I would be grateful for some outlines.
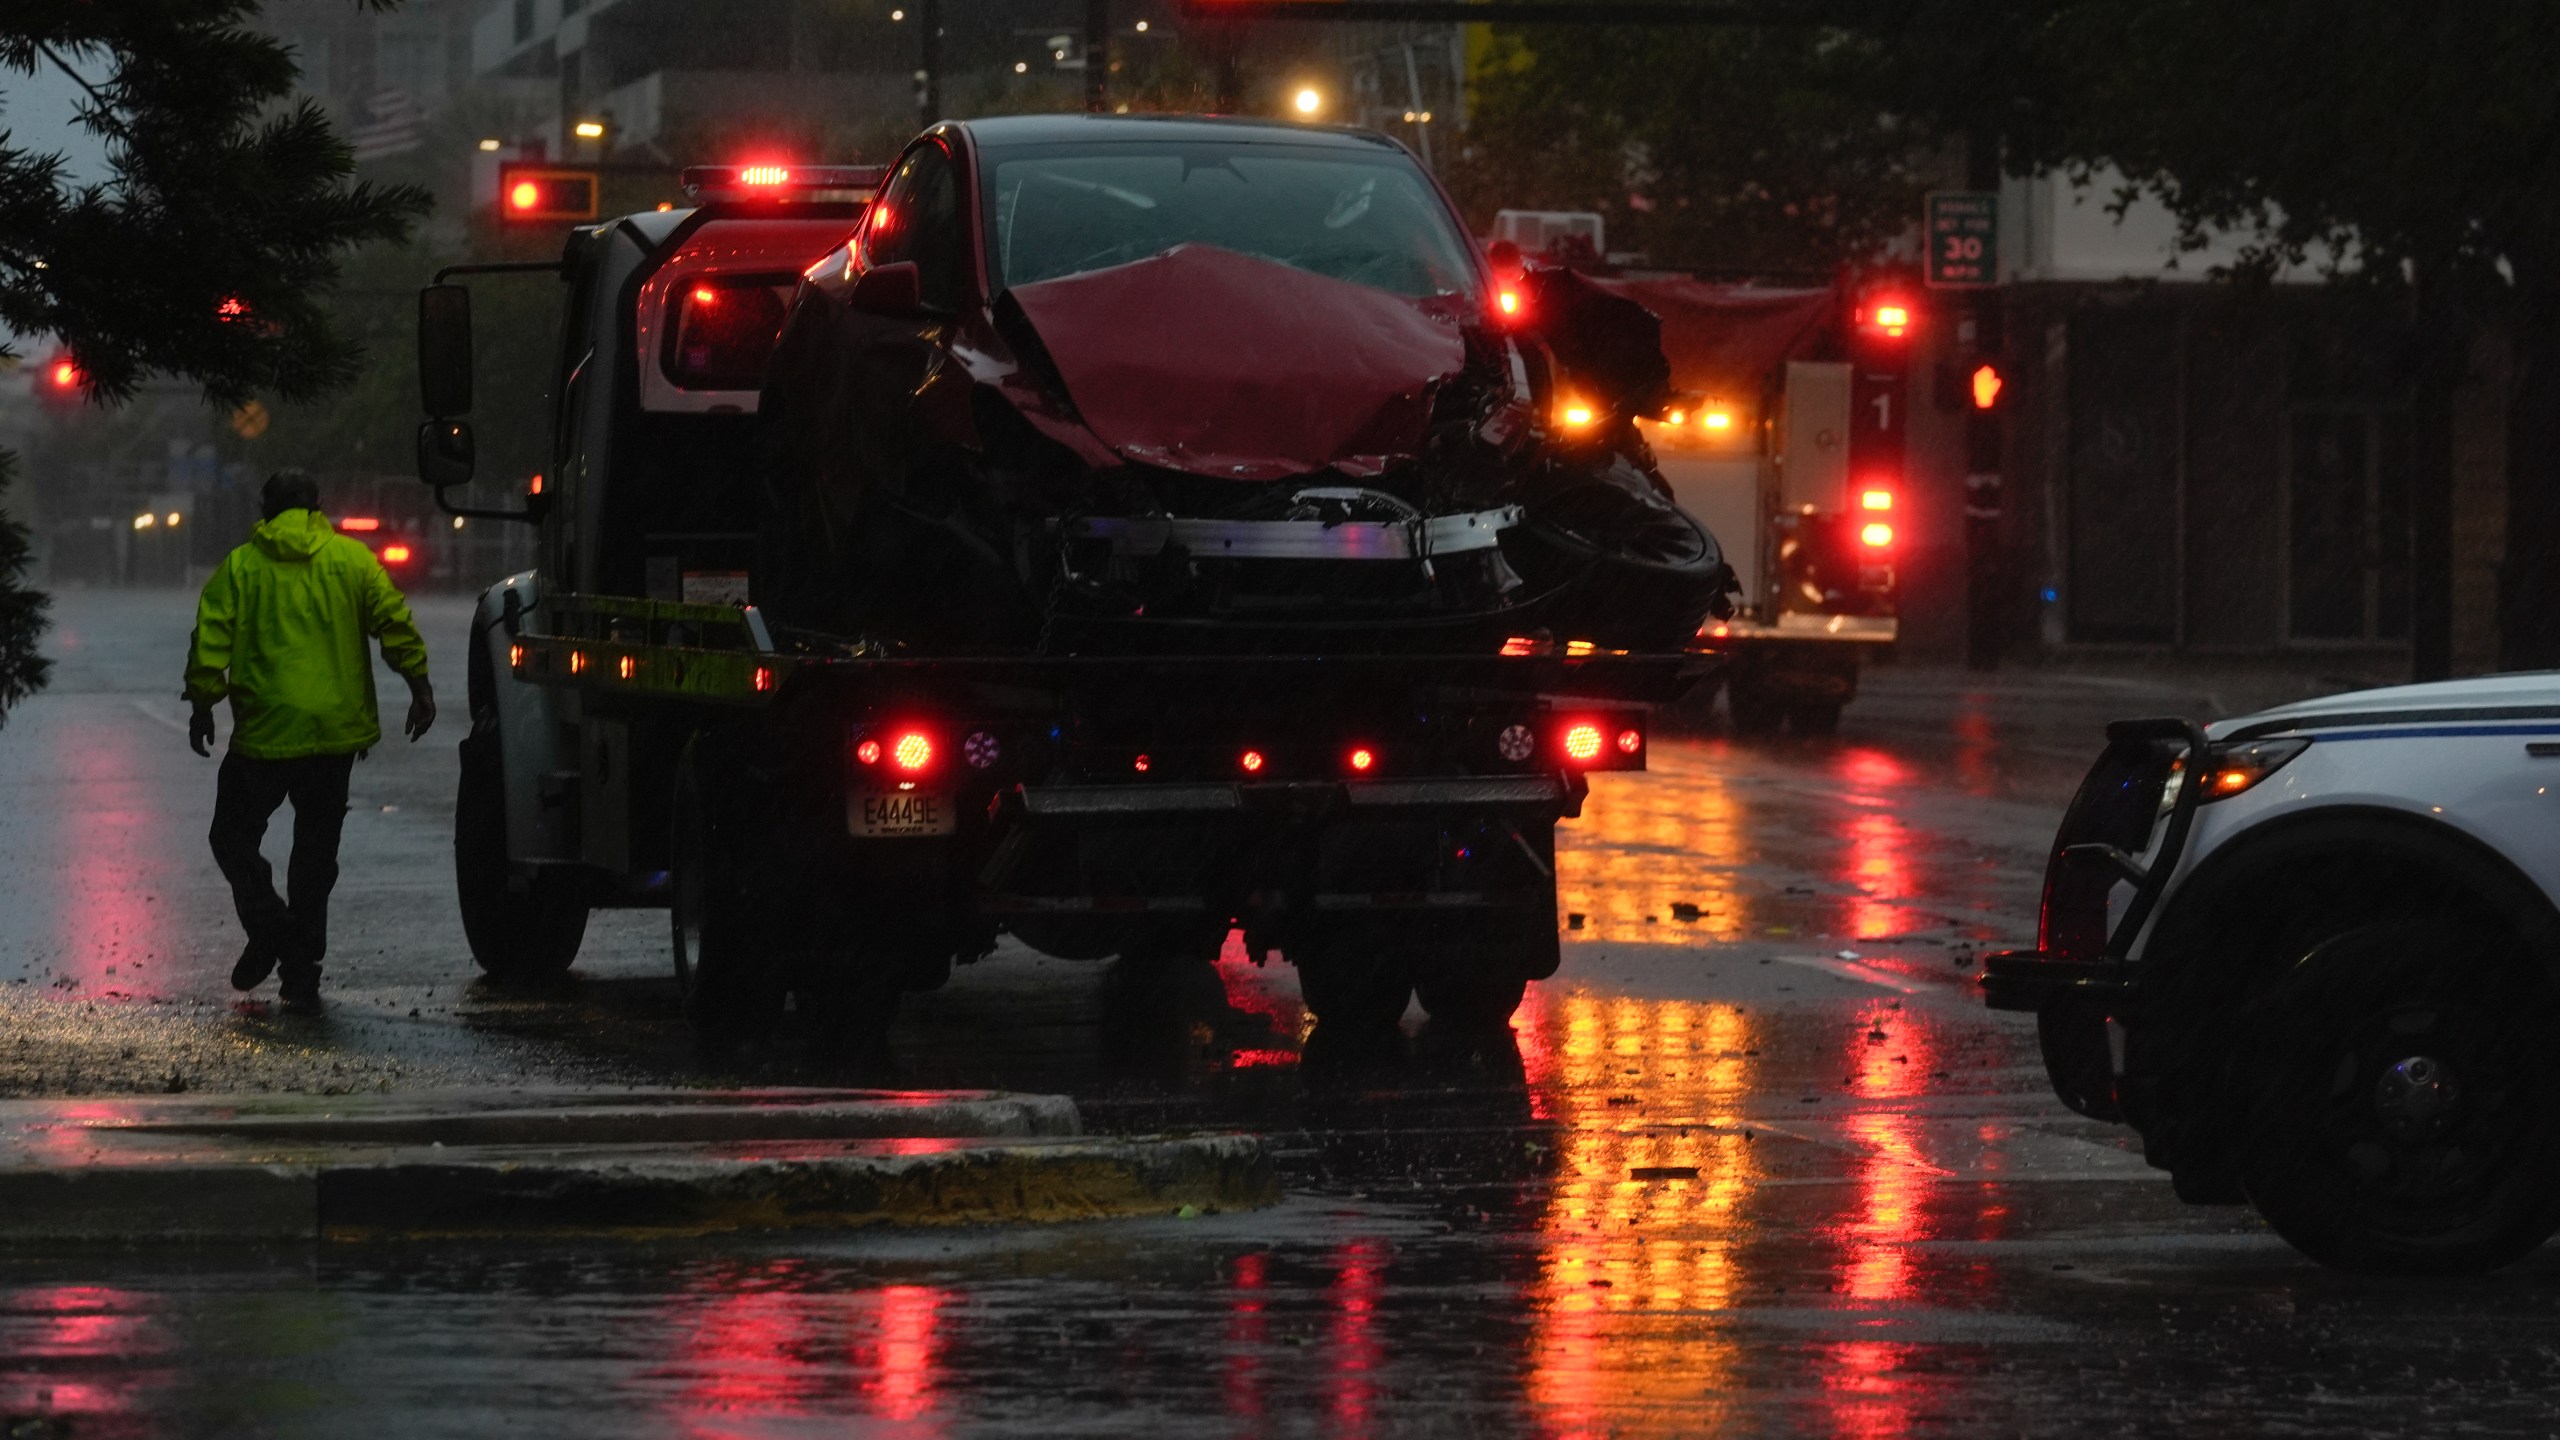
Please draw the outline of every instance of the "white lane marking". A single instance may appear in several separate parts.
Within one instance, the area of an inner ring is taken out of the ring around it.
[[[1925,987],[1906,978],[1856,962],[1838,960],[1830,957],[1779,954],[1769,957],[1780,962],[1823,971],[1841,978],[1877,986],[1906,995],[1921,995]]]
[[[171,716],[154,707],[153,703],[135,697],[129,702],[134,709],[154,721],[183,735],[187,733],[188,719]]]

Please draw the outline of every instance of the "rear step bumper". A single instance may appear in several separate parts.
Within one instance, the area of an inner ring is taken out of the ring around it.
[[[1542,810],[1561,816],[1576,815],[1587,785],[1552,774],[1350,781],[1077,786],[1025,786],[1018,791],[1024,815],[1034,819],[1187,817],[1221,814],[1319,815],[1336,811],[1369,812],[1435,810],[1489,811]]]

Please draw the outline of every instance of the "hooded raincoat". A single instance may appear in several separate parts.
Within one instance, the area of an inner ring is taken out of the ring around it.
[[[424,678],[428,655],[403,598],[374,554],[360,542],[341,535],[318,510],[292,510],[256,526],[250,543],[235,549],[209,579],[202,594],[186,667],[185,696],[202,704],[228,698],[233,716],[232,750],[255,760],[356,753],[381,742],[369,639],[378,638],[389,666],[406,678]]]

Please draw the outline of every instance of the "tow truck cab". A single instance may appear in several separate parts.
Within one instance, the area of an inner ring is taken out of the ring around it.
[[[422,296],[420,470],[441,496],[471,471],[468,299],[453,279],[504,270],[556,270],[566,294],[551,464],[515,511],[448,510],[537,523],[540,566],[489,589],[474,616],[455,855],[465,928],[480,965],[501,978],[565,970],[597,906],[668,906],[676,975],[706,1043],[754,1036],[797,994],[802,1010],[876,1037],[903,990],[928,988],[1007,932],[1056,957],[1210,953],[1238,925],[1257,959],[1280,949],[1327,1023],[1391,1024],[1417,989],[1432,1013],[1497,1024],[1557,962],[1552,826],[1580,809],[1587,771],[1643,769],[1651,706],[1675,697],[1708,663],[1695,654],[1630,655],[1528,638],[1496,655],[926,653],[853,635],[784,631],[755,604],[759,557],[774,552],[757,413],[768,363],[806,267],[844,248],[882,171],[833,168],[756,186],[740,171],[687,171],[695,208],[641,213],[574,231],[556,265],[454,267]]]

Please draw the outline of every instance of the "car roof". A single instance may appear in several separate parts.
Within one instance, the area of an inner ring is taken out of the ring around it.
[[[993,148],[1064,143],[1173,143],[1278,144],[1406,153],[1401,145],[1381,133],[1344,126],[1325,126],[1238,117],[1179,114],[1141,115],[1057,113],[1004,116],[949,122],[982,147]]]

